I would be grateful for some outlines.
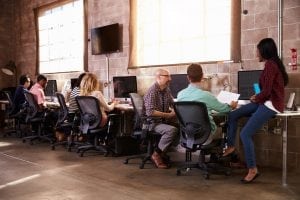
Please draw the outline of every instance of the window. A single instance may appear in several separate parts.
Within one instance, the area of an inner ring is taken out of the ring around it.
[[[85,35],[84,16],[84,0],[70,0],[68,1],[62,1],[38,8],[37,13],[38,37],[38,55],[39,73],[55,73],[59,72],[82,71],[84,70],[84,60],[85,48],[84,39]]]
[[[238,19],[232,17],[234,13],[239,12],[236,16],[240,19],[240,8],[233,2],[241,2],[236,0],[189,0],[185,1],[179,0],[131,0],[130,33],[131,46],[129,67],[158,65],[175,64],[197,62],[205,62],[231,60],[235,59],[231,50],[235,48],[231,45],[238,44],[236,48],[240,48],[240,42],[232,42],[234,30],[240,29],[240,23],[235,23]],[[233,39],[239,40],[240,36],[235,35]]]

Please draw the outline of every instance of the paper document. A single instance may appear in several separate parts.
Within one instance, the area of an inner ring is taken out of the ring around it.
[[[230,105],[232,101],[238,101],[238,99],[240,95],[240,94],[230,92],[226,91],[223,91],[223,90],[218,94],[217,98],[220,102],[229,104]]]

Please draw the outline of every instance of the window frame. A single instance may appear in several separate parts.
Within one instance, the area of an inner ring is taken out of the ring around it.
[[[231,42],[230,49],[230,58],[229,62],[233,62],[237,63],[241,62],[241,0],[231,0],[231,19],[230,17],[231,23],[231,27],[230,44]],[[135,66],[133,63],[135,62],[137,49],[137,42],[135,38],[135,34],[137,27],[134,22],[137,20],[136,8],[137,10],[137,1],[139,0],[130,0],[130,10],[129,33],[129,42],[130,42],[128,69],[143,68],[161,66],[174,66],[190,64],[191,63],[175,63],[169,64],[149,65],[145,65]],[[203,63],[207,64],[212,63],[218,63],[223,61],[225,60],[218,60],[214,61],[200,61],[196,63]]]
[[[39,38],[39,25],[38,23],[39,13],[44,11],[47,10],[57,7],[73,2],[75,0],[58,0],[51,3],[43,5],[33,9],[35,21],[36,42],[36,74],[40,74],[40,63],[39,56],[40,58]],[[88,42],[87,44],[88,38],[88,33],[87,12],[88,5],[87,4],[87,0],[83,0],[83,50],[83,64],[82,68],[83,72],[88,70],[87,66],[88,60]],[[73,72],[77,72],[76,69],[75,71],[55,72],[47,73],[43,73],[46,74],[69,73]]]

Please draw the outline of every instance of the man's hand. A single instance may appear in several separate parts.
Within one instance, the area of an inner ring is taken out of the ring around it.
[[[230,105],[230,106],[232,109],[232,110],[236,109],[238,105],[238,101],[232,101]]]

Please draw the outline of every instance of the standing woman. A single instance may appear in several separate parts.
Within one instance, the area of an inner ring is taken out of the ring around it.
[[[82,79],[80,86],[80,95],[83,96],[93,96],[100,100],[100,107],[102,114],[102,119],[100,125],[102,127],[106,125],[108,119],[107,115],[105,111],[112,111],[117,103],[118,102],[114,101],[109,105],[108,104],[102,93],[99,89],[99,83],[97,78],[95,74],[91,73],[86,73],[86,74]]]
[[[260,41],[257,46],[257,56],[260,62],[264,62],[264,68],[259,80],[259,84],[261,92],[258,94],[251,96],[250,103],[241,107],[240,108],[229,113],[228,122],[228,147],[222,156],[227,156],[234,152],[235,148],[235,139],[238,119],[245,116],[250,116],[247,122],[240,132],[240,137],[242,141],[248,170],[248,174],[240,181],[243,183],[249,183],[256,179],[259,175],[256,163],[254,147],[252,137],[263,125],[267,121],[278,113],[283,112],[284,108],[284,88],[288,82],[288,75],[283,64],[278,55],[276,44],[272,38],[265,38]]]

